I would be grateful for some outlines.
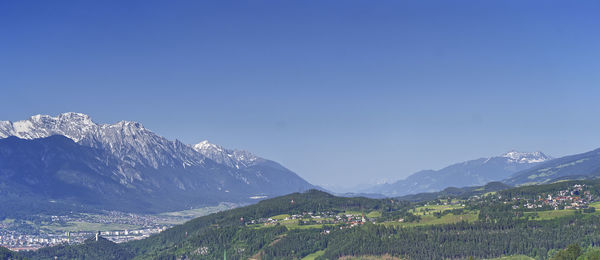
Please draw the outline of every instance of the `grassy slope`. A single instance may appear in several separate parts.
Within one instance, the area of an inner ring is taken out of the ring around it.
[[[460,215],[449,214],[445,215],[440,218],[430,215],[423,216],[419,222],[385,222],[381,224],[391,226],[411,227],[418,226],[437,225],[458,223],[462,221],[472,222],[478,219],[478,212],[474,211],[470,212],[466,212]]]
[[[320,250],[316,252],[308,255],[305,257],[301,259],[303,260],[313,260],[319,256],[323,255],[325,251],[326,250]]]
[[[522,255],[516,255],[514,256],[505,256],[497,258],[491,259],[488,260],[533,260],[535,259],[528,256]]]
[[[342,257],[338,260],[402,260],[402,258],[387,255],[377,256],[366,255],[362,256],[350,256]]]

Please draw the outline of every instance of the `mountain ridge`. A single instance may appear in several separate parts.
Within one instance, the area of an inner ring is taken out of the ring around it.
[[[244,167],[248,167],[254,165],[258,161],[264,161],[264,159],[257,156],[247,151],[232,149],[228,149],[216,144],[211,143],[207,140],[205,140],[192,146],[193,149],[206,157],[211,159],[217,162],[233,167],[237,168]]]
[[[490,182],[499,181],[507,178],[512,174],[552,159],[552,157],[548,156],[541,152],[519,152],[512,150],[497,156],[480,158],[453,164],[438,170],[424,170],[416,172],[401,180],[391,183],[377,185],[361,192],[372,192],[381,193],[388,196],[394,197],[427,192],[437,192],[449,187],[457,187],[480,186]]]
[[[67,112],[54,117],[46,115],[35,115],[28,119],[15,122],[5,121],[0,121],[0,138],[14,136],[24,139],[31,139],[47,137],[53,135],[63,135],[83,145],[108,150],[115,155],[130,164],[156,168],[163,166],[173,167],[177,165],[202,164],[204,158],[197,153],[190,147],[176,140],[172,141],[158,135],[147,129],[140,123],[128,121],[122,121],[112,124],[98,124],[92,121],[90,116],[81,113]]]

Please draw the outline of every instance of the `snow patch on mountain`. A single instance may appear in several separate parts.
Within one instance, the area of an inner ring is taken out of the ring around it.
[[[113,124],[97,124],[86,114],[68,112],[54,117],[46,115],[36,115],[26,120],[14,122],[6,121],[0,121],[0,138],[14,136],[24,139],[31,139],[42,138],[54,135],[63,135],[80,144],[109,151],[119,158],[133,166],[143,166],[151,168],[200,165],[204,163],[204,157],[189,146],[177,141],[171,141],[152,132],[136,122],[123,121]]]
[[[508,152],[501,155],[501,157],[508,158],[509,162],[518,163],[538,163],[546,161],[553,159],[552,158],[539,151],[533,152],[520,152],[513,150]]]
[[[63,135],[82,145],[105,150],[133,166],[142,166],[154,168],[165,167],[188,167],[202,165],[206,158],[235,169],[247,168],[265,160],[247,151],[228,149],[221,146],[204,141],[192,146],[183,143],[177,140],[171,141],[152,132],[139,123],[128,121],[122,121],[112,124],[96,124],[87,114],[68,112],[57,116],[41,115],[36,115],[26,120],[14,122],[6,121],[0,121],[0,138],[14,136],[24,139],[33,139],[42,138],[54,135]]]
[[[227,165],[227,166],[239,169],[248,167],[254,165],[258,161],[262,159],[249,152],[245,151],[229,149],[224,148],[221,146],[210,143],[207,139],[193,146],[194,150],[211,159],[218,163]]]
[[[88,132],[92,131],[97,126],[88,115],[69,112],[71,113],[63,113],[56,117],[52,117],[47,115],[36,115],[29,118],[31,119],[14,122],[6,121],[0,121],[0,138],[5,138],[9,136],[15,136],[24,139],[31,139],[47,137],[51,135],[63,135],[77,142],[79,142]]]

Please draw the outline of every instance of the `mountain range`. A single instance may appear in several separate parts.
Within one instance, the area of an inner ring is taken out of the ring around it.
[[[247,203],[260,199],[306,190],[315,187],[293,172],[273,161],[261,158],[248,152],[228,149],[205,141],[195,145],[187,145],[177,140],[171,141],[152,132],[139,123],[124,121],[113,124],[97,124],[87,115],[79,113],[65,113],[57,116],[37,115],[25,120],[16,122],[0,121],[0,191],[4,207],[18,208],[20,203],[34,203],[42,209],[60,206],[59,208],[87,207],[135,212],[155,212],[177,210],[211,205],[221,202]]]
[[[515,173],[535,166],[553,159],[541,152],[523,152],[511,151],[501,155],[487,158],[481,158],[451,165],[439,170],[424,170],[415,173],[402,180],[397,181],[393,183],[378,185],[363,191],[367,193],[380,193],[390,197],[394,197],[427,192],[437,192],[449,187],[455,187],[480,186],[490,182],[499,181],[506,179]]]
[[[423,197],[428,198],[471,191],[487,183],[501,181],[507,187],[553,183],[559,181],[579,179],[595,179],[600,177],[600,148],[588,152],[556,158],[551,157],[539,152],[527,153],[512,151],[498,156],[487,158],[482,158],[452,165],[436,171],[432,170],[421,171],[395,183],[379,185],[363,191],[367,193],[379,193],[389,197],[399,197],[403,199],[412,200]],[[494,184],[494,189],[499,189],[503,186]]]
[[[0,211],[29,213],[33,209],[38,211],[109,210],[149,213],[187,209],[217,204],[221,202],[250,203],[262,199],[315,188],[322,189],[307,182],[296,174],[276,162],[259,157],[249,152],[227,148],[205,141],[192,145],[185,144],[177,140],[172,141],[158,135],[136,122],[123,121],[112,124],[97,124],[87,115],[79,113],[65,113],[57,116],[37,115],[25,120],[14,122],[0,120]],[[428,170],[417,172],[402,180],[342,195],[347,196],[388,197],[400,197],[417,193],[419,198],[433,192],[457,193],[452,188],[475,187],[498,181],[514,186],[545,183],[574,178],[595,178],[600,175],[600,149],[589,152],[555,159],[540,152],[523,152],[511,151],[498,156],[477,159],[451,165],[439,170]]]

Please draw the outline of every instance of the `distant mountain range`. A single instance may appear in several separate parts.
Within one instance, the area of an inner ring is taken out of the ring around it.
[[[177,140],[173,141],[157,135],[136,122],[123,121],[113,124],[95,124],[88,115],[77,113],[65,113],[54,117],[41,114],[19,122],[0,121],[0,157],[0,201],[6,207],[18,208],[18,203],[27,201],[43,208],[62,206],[67,207],[89,207],[103,209],[112,209],[135,212],[153,212],[177,210],[214,204],[224,201],[246,203],[261,199],[315,188],[296,174],[277,163],[254,155],[246,151],[230,150],[205,141],[193,146],[185,144]]]
[[[584,179],[593,179],[600,178],[600,148],[584,153],[566,156],[554,159],[540,152],[526,153],[512,151],[496,157],[478,159],[452,165],[436,171],[432,170],[421,171],[395,183],[379,185],[363,191],[371,197],[377,197],[371,193],[377,193],[392,197],[397,197],[408,200],[417,200],[423,198],[431,199],[433,197],[449,194],[467,193],[487,183],[494,184],[492,189],[502,189],[512,186],[519,186],[551,183],[565,180]],[[498,180],[509,186],[497,185]]]
[[[409,176],[405,179],[397,181],[393,183],[378,185],[363,191],[366,193],[379,193],[387,196],[394,197],[427,192],[437,192],[449,187],[457,187],[480,186],[490,182],[499,181],[506,179],[515,173],[535,166],[553,159],[541,152],[533,152],[529,153],[523,152],[511,151],[501,155],[488,158],[481,158],[451,165],[439,170],[428,170],[420,171]]]

